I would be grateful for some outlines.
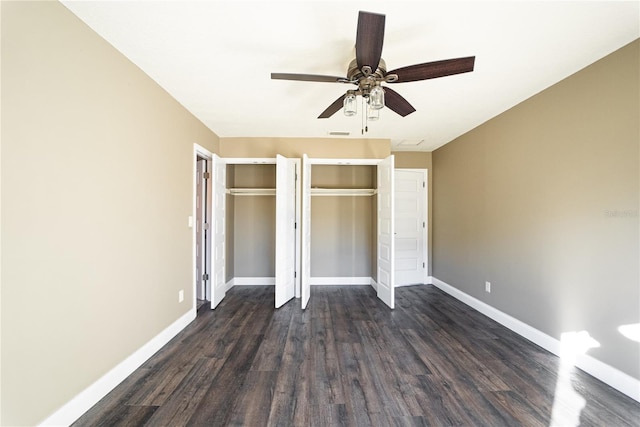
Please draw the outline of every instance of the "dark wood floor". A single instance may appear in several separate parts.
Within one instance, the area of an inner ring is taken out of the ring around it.
[[[640,425],[640,404],[578,370],[561,366],[559,359],[431,286],[397,288],[395,310],[389,310],[376,297],[372,287],[313,287],[310,306],[303,312],[297,299],[275,310],[273,287],[234,287],[215,311],[202,307],[196,320],[73,425],[80,426],[148,425],[241,426],[331,426],[335,425],[390,426],[577,426],[617,426]]]

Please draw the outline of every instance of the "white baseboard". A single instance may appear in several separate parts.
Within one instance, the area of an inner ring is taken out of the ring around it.
[[[195,308],[189,311],[112,369],[52,414],[39,425],[43,426],[68,426],[74,422],[151,357],[196,318],[196,312]]]
[[[467,294],[432,276],[432,284],[443,291],[527,339],[556,355],[560,355],[561,344],[559,340],[548,335],[509,315]],[[635,400],[640,402],[640,381],[623,372],[588,355],[582,355],[576,358],[575,366]]]
[[[371,285],[375,281],[370,277],[310,277],[310,285]]]
[[[256,286],[275,285],[275,277],[234,277],[227,283],[228,289],[234,286]]]

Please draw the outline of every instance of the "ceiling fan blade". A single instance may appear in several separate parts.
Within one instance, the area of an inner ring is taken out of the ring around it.
[[[397,83],[417,81],[447,76],[462,73],[474,71],[475,56],[445,60],[413,65],[396,69],[388,72],[387,74],[397,74],[398,80],[389,83]]]
[[[385,97],[385,103],[386,107],[387,107],[401,116],[404,117],[416,111],[414,107],[400,95],[398,93],[387,87],[384,87]]]
[[[346,93],[339,98],[335,101],[324,111],[318,116],[319,119],[324,118],[329,118],[343,107],[344,98],[346,97]]]
[[[382,52],[385,26],[385,15],[360,11],[359,14],[355,48],[356,52],[356,61],[359,69],[361,70],[363,66],[367,66],[371,67],[371,72],[375,72],[378,67]]]
[[[271,79],[291,80],[296,81],[321,82],[329,82],[352,83],[345,77],[333,76],[306,74],[282,73],[271,73]]]

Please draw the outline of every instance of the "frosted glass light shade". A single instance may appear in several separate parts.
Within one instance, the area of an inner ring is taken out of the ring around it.
[[[384,91],[381,86],[378,85],[371,89],[369,96],[369,102],[370,108],[374,110],[378,110],[383,108],[385,103],[384,98]]]
[[[369,107],[368,109],[367,116],[368,120],[371,121],[375,121],[379,119],[379,114],[380,110],[378,109],[373,109]]]
[[[352,94],[348,94],[345,98],[343,102],[344,110],[344,115],[347,116],[353,116],[357,114],[357,109],[356,96]]]

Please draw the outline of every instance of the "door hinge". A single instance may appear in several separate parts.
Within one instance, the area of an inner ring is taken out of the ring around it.
[[[423,220],[423,224],[422,225],[424,229],[425,227],[425,223]]]
[[[203,172],[203,179],[208,180],[206,179],[210,179],[210,173],[208,172]]]
[[[209,280],[209,276],[208,273],[204,273],[202,277],[203,282],[204,281],[208,281]]]
[[[203,227],[202,225],[203,230],[209,230],[209,228],[210,228],[208,223],[203,223]]]
[[[297,272],[294,271],[294,278],[297,278]]]
[[[294,229],[297,229],[297,222],[294,222]]]
[[[424,269],[425,267],[425,263],[423,261],[422,265]]]
[[[423,188],[427,187],[426,186],[426,184],[424,180],[423,182]]]

